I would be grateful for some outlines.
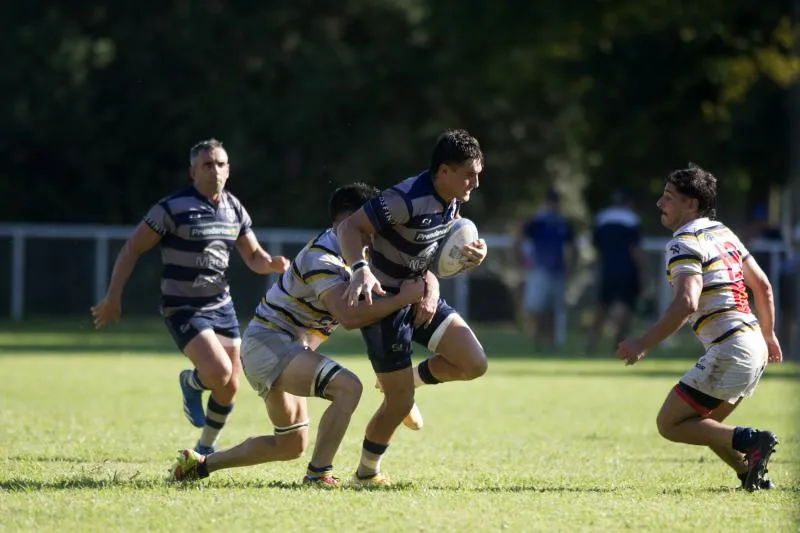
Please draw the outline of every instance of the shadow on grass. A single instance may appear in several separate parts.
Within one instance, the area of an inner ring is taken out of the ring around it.
[[[19,493],[46,491],[93,490],[122,489],[147,490],[166,487],[184,491],[216,489],[269,489],[285,491],[305,491],[330,490],[307,485],[300,482],[291,482],[275,480],[237,480],[233,478],[216,479],[210,482],[205,481],[185,483],[175,483],[157,478],[140,478],[138,472],[132,475],[124,476],[116,473],[104,478],[82,475],[45,481],[22,478],[0,481],[0,491]],[[539,486],[532,484],[491,485],[466,487],[455,485],[419,485],[413,482],[401,482],[388,486],[354,486],[346,483],[343,488],[348,491],[387,492],[412,492],[419,491],[430,492],[483,493],[501,494],[505,493],[558,494],[605,494],[621,492],[630,489],[626,487],[566,486]],[[743,493],[742,488],[730,486],[702,487],[672,487],[660,489],[662,495],[695,495],[699,493],[722,494]],[[769,493],[800,493],[800,486],[795,485],[774,488]]]
[[[80,475],[73,477],[64,477],[59,479],[45,481],[26,479],[13,479],[0,481],[0,491],[17,492],[36,492],[46,490],[98,490],[114,488],[150,489],[163,485],[163,480],[138,478],[139,473],[124,477],[116,473],[106,478],[99,478],[88,475]]]
[[[132,355],[168,355],[179,353],[160,318],[127,317],[122,321],[99,331],[95,331],[89,319],[58,319],[50,321],[40,319],[19,323],[0,321],[0,356],[26,356],[63,354],[107,356],[109,352],[122,352]],[[583,332],[576,331],[569,335],[567,345],[559,352],[544,353],[533,351],[529,340],[514,328],[506,326],[476,325],[475,331],[491,360],[614,361],[613,350],[609,348],[590,355],[583,354]],[[671,347],[654,350],[650,358],[660,360],[694,360],[701,355],[702,347],[691,335],[684,332],[677,336]],[[347,331],[339,329],[323,347],[324,352],[334,356],[367,354],[359,331]],[[429,352],[424,347],[415,346],[416,357],[425,357]],[[243,317],[239,320],[242,327],[246,326],[250,317]],[[800,376],[800,370],[785,375]]]
[[[16,455],[10,455],[6,458],[10,461],[31,462],[58,463],[64,463],[83,464],[94,467],[99,468],[111,463],[136,464],[141,464],[143,461],[127,457],[121,457],[107,458],[100,460],[92,460],[81,457],[63,456],[29,455],[20,454]]]
[[[95,355],[108,356],[110,352],[116,352],[137,355],[147,355],[145,356],[180,353],[176,346],[160,342],[142,342],[132,343],[111,342],[102,344],[46,343],[48,344],[26,344],[0,343],[0,356],[26,355],[24,356],[61,354],[70,355]]]
[[[626,369],[621,362],[619,368],[579,368],[572,365],[561,368],[542,368],[538,367],[505,369],[505,368],[490,368],[488,375],[518,377],[540,376],[547,377],[572,377],[576,376],[605,378],[610,377],[620,378],[624,377],[643,378],[673,378],[677,381],[682,375],[681,371],[657,369],[649,369],[640,367],[635,369]],[[795,381],[800,379],[800,368],[789,370],[781,369],[777,371],[768,371],[763,374],[761,380],[766,381],[780,380]],[[595,360],[584,360],[588,362]],[[691,366],[687,365],[686,370]]]

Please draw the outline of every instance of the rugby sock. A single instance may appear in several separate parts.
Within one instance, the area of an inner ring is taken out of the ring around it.
[[[363,443],[361,460],[356,473],[359,478],[368,478],[373,476],[380,472],[380,464],[382,456],[388,448],[388,444],[384,445],[375,443],[368,440],[365,436]]]
[[[186,381],[190,388],[201,391],[210,390],[204,386],[199,377],[197,369],[194,369],[192,373],[188,377]]]
[[[333,470],[333,466],[331,465],[320,467],[316,467],[309,461],[307,468],[307,476],[310,478],[318,478],[324,475],[330,475]]]
[[[209,476],[209,473],[207,464],[204,458],[201,462],[199,462],[196,468],[197,473],[200,478],[205,478]]]
[[[414,368],[414,378],[415,386],[417,387],[423,384],[435,385],[441,383],[431,372],[429,366],[429,359],[420,362],[418,366]]]
[[[217,438],[233,408],[233,405],[223,406],[216,402],[212,397],[208,398],[205,422],[198,444],[202,446],[211,447],[215,445]]]
[[[749,427],[735,427],[734,429],[732,441],[732,447],[739,452],[745,453],[751,449],[756,445],[758,431]]]

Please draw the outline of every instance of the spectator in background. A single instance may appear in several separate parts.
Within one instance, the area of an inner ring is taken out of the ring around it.
[[[537,350],[543,348],[550,350],[557,348],[556,326],[558,320],[565,320],[565,280],[567,272],[573,261],[575,252],[573,230],[569,223],[559,210],[559,196],[552,188],[547,194],[544,204],[540,210],[522,226],[515,244],[515,250],[518,260],[525,270],[525,279],[523,293],[523,308],[528,336],[532,337]]]
[[[751,248],[757,248],[762,245],[768,246],[773,243],[783,244],[783,238],[781,229],[773,224],[769,222],[769,212],[767,206],[763,204],[758,204],[753,209],[750,221],[746,230],[745,237],[747,246]],[[768,276],[773,276],[773,259],[772,254],[768,251],[753,251],[753,256]],[[771,279],[773,283],[776,281]]]
[[[642,272],[643,256],[641,248],[641,230],[639,217],[633,210],[630,194],[622,189],[613,193],[611,206],[601,211],[596,217],[593,232],[593,244],[597,252],[598,262],[599,299],[586,345],[587,352],[594,351],[609,314],[616,307],[614,315],[616,326],[614,348],[627,337],[630,329],[632,318],[642,286]]]

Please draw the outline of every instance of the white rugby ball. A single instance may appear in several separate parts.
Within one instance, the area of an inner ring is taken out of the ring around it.
[[[441,241],[431,264],[430,269],[437,277],[444,279],[453,277],[459,274],[467,268],[463,260],[462,249],[465,245],[473,242],[479,238],[477,228],[471,220],[464,218],[458,218],[454,223],[446,235]]]

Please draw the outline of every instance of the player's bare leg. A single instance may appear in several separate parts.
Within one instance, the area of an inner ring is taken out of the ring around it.
[[[744,460],[747,465],[747,471],[742,478],[743,487],[749,490],[756,490],[760,488],[771,488],[771,483],[765,478],[767,463],[779,441],[773,433],[766,431],[759,431],[749,427],[735,427],[727,425],[709,416],[703,416],[673,389],[665,401],[657,417],[657,425],[660,434],[668,440],[695,445],[707,445],[727,463],[736,469],[734,452],[744,453]],[[728,414],[723,409],[718,417],[723,419]]]
[[[414,404],[414,381],[411,367],[396,371],[376,374],[384,394],[383,401],[368,423],[365,433],[361,460],[356,473],[356,481],[376,480],[377,484],[386,481],[380,474],[381,470],[381,460],[396,430],[412,408]]]
[[[223,469],[250,466],[273,461],[284,461],[296,459],[302,455],[308,445],[308,420],[306,399],[283,392],[272,390],[265,401],[269,416],[275,425],[275,435],[252,437],[233,447],[204,456],[190,450],[184,450],[179,453],[176,464],[171,468],[170,477],[171,481],[184,481],[208,477],[211,472]]]
[[[320,419],[315,446],[309,466],[309,476],[331,475],[333,458],[338,450],[362,394],[362,385],[357,376],[348,370],[341,367],[333,361],[311,350],[307,350],[295,356],[272,387],[299,396],[315,396],[324,398],[331,402]]]
[[[668,440],[685,444],[713,446],[719,449],[730,448],[733,436],[733,427],[721,423],[711,418],[704,418],[691,406],[673,390],[668,395],[657,417],[657,425],[659,433]]]
[[[487,358],[483,348],[472,330],[459,315],[451,315],[453,317],[441,338],[435,346],[429,346],[436,354],[419,364],[414,370],[415,385],[432,384],[453,381],[466,381],[478,378],[486,373],[488,366]]]
[[[194,371],[188,370],[181,372],[181,386],[184,396],[184,406],[187,416],[195,426],[203,428],[195,450],[202,454],[212,453],[215,449],[217,438],[233,409],[234,398],[239,386],[241,365],[239,355],[240,340],[217,335],[209,328],[197,334],[184,348],[184,354],[191,360],[195,367]],[[202,405],[202,390],[212,390],[205,409]]]
[[[748,469],[747,463],[745,459],[745,454],[736,450],[731,447],[720,447],[711,445],[709,448],[738,474],[746,473]],[[711,412],[708,417],[718,422],[722,423],[735,409],[741,403],[741,399],[734,404],[725,402]]]
[[[293,460],[303,455],[308,443],[308,420],[306,399],[278,390],[272,390],[265,401],[268,414],[275,427],[275,435],[252,437],[233,447],[209,455],[206,459],[208,473],[222,469],[255,465],[268,462]]]

